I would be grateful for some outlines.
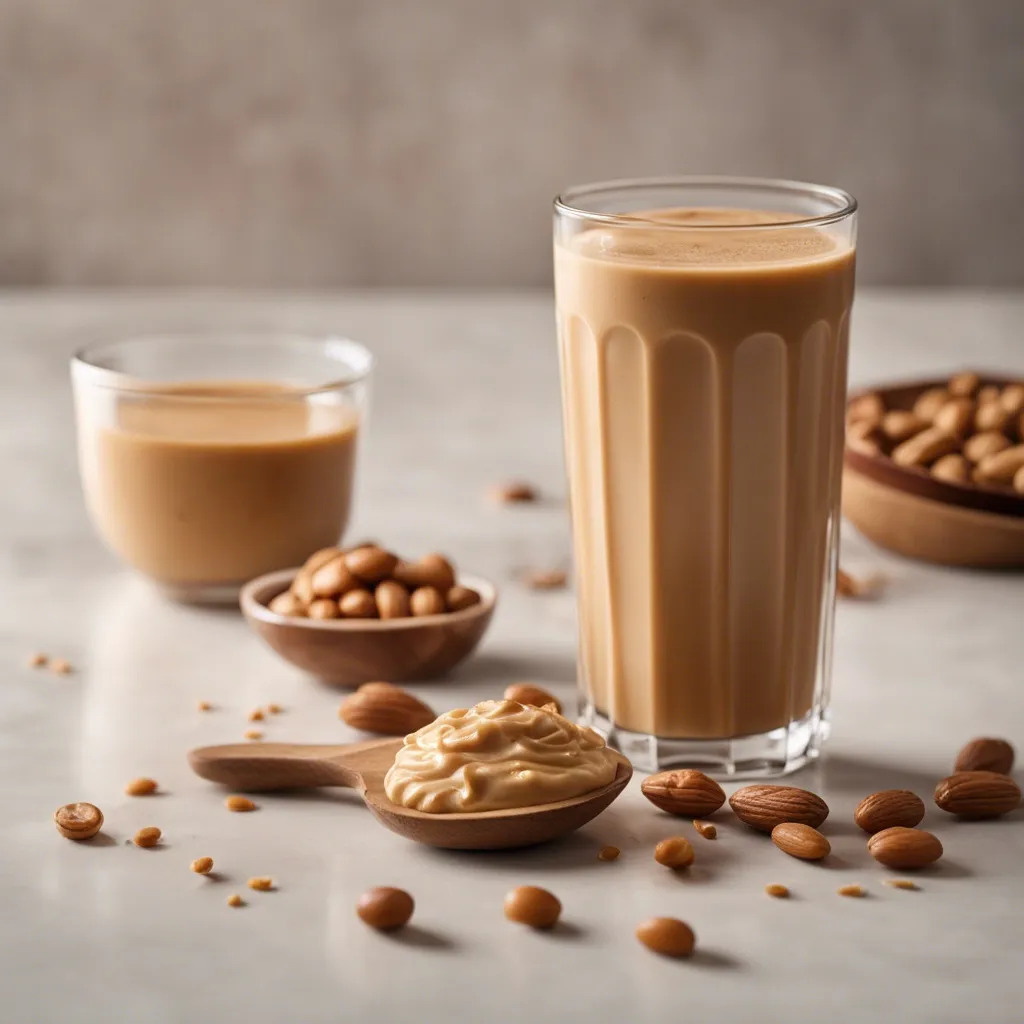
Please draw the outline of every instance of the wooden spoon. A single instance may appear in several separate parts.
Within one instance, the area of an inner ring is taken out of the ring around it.
[[[387,799],[383,779],[403,741],[391,738],[348,745],[240,744],[199,748],[189,753],[189,764],[199,776],[239,791],[261,791],[330,786],[355,788],[376,818],[389,829],[409,839],[435,847],[478,850],[523,847],[541,843],[577,829],[599,814],[622,792],[631,777],[633,768],[627,759],[612,751],[619,765],[613,781],[602,788],[571,799],[517,809],[472,813],[430,814],[398,806]]]

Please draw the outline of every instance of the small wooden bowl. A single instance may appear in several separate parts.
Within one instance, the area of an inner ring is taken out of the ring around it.
[[[885,455],[872,455],[846,448],[844,455],[842,512],[858,530],[878,545],[905,556],[937,564],[979,568],[1024,568],[1024,497],[1009,491],[937,480],[924,468],[899,466]],[[946,385],[946,378],[902,384],[852,393],[850,402],[867,393],[880,394],[888,409],[910,409],[919,395],[930,388]],[[1004,378],[988,377],[981,383],[1002,386],[1010,382]]]
[[[273,572],[252,580],[241,590],[240,603],[245,618],[258,635],[285,660],[333,685],[353,687],[369,681],[409,682],[431,679],[443,675],[474,651],[489,626],[497,601],[497,588],[482,578],[462,576],[458,582],[477,591],[482,598],[479,604],[460,611],[438,615],[385,620],[373,619],[318,620],[285,616],[270,611],[268,603],[289,587],[298,569]]]

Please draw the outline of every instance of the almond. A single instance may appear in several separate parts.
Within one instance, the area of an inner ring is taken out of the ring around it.
[[[724,804],[726,796],[719,784],[703,773],[696,770],[683,769],[663,772],[650,776],[642,782],[641,789],[645,797],[662,810],[675,815],[698,818],[710,815]]]
[[[998,817],[1016,809],[1021,800],[1021,790],[1015,781],[1008,776],[989,771],[961,771],[941,781],[936,788],[934,797],[937,805],[943,810],[964,819],[982,819]]]
[[[832,851],[828,841],[820,832],[808,825],[798,823],[786,822],[775,826],[771,833],[771,839],[779,849],[793,857],[806,860],[821,860]]]
[[[504,698],[528,706],[542,708],[546,705],[553,705],[556,712],[561,714],[561,707],[556,698],[544,689],[529,683],[518,683],[509,685],[504,692]]]
[[[941,843],[932,833],[918,829],[895,826],[873,834],[866,844],[870,853],[879,863],[888,867],[905,870],[923,867],[934,862],[942,856],[943,850]]]
[[[815,794],[799,788],[777,785],[750,785],[737,790],[729,799],[730,806],[739,819],[753,828],[770,833],[777,825],[792,822],[809,825],[816,828],[824,822],[829,812],[827,804]]]
[[[885,790],[870,795],[862,800],[854,812],[854,821],[863,830],[870,833],[876,833],[895,826],[911,828],[919,824],[925,815],[925,806],[920,797],[908,790]]]
[[[370,545],[351,550],[343,556],[345,567],[352,575],[365,582],[378,582],[391,577],[398,563],[398,558],[393,554],[379,547]]]
[[[1006,775],[1010,774],[1013,767],[1015,754],[1013,746],[1005,739],[983,737],[974,739],[964,746],[957,756],[954,772],[973,771],[988,771]]]
[[[364,731],[397,736],[412,733],[434,721],[436,715],[427,705],[411,694],[391,684],[382,682],[371,682],[363,685],[343,701],[339,709],[339,717],[350,726]]]

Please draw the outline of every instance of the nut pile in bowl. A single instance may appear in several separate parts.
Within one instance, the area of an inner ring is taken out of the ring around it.
[[[850,402],[847,412],[847,447],[867,456],[887,456],[899,467],[927,472],[938,481],[1024,495],[1024,382],[985,384],[976,372],[964,372],[951,377],[945,385],[928,388],[916,397],[911,408],[887,408],[884,396],[876,391],[860,395]]]
[[[289,589],[270,600],[268,607],[277,614],[323,620],[338,619],[391,619],[435,615],[461,611],[481,602],[478,591],[458,584],[452,562],[440,554],[430,554],[417,561],[407,561],[372,543],[349,549],[325,548],[311,555],[296,575]]]

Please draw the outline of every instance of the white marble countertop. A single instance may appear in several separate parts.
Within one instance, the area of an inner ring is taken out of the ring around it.
[[[1024,749],[1024,580],[1019,576],[946,571],[888,557],[851,533],[844,540],[844,563],[852,572],[884,571],[890,584],[882,600],[839,609],[834,680],[834,733],[824,762],[795,777],[827,798],[834,855],[827,867],[793,861],[724,814],[714,844],[694,837],[699,862],[681,879],[652,862],[653,842],[690,826],[660,815],[641,798],[637,781],[606,814],[569,840],[527,852],[471,856],[421,849],[381,829],[348,792],[262,797],[256,815],[227,814],[221,792],[191,775],[183,757],[190,746],[240,739],[250,707],[275,700],[287,711],[265,724],[268,739],[343,742],[353,735],[335,716],[340,695],[295,672],[258,643],[236,614],[169,606],[117,567],[93,538],[78,491],[66,364],[71,349],[88,340],[159,328],[237,325],[339,330],[370,344],[381,358],[355,531],[413,553],[439,548],[504,587],[499,613],[479,656],[448,681],[421,688],[436,710],[497,695],[510,680],[537,679],[568,700],[575,671],[572,596],[526,592],[512,579],[517,568],[566,563],[568,553],[551,302],[544,294],[9,294],[0,298],[0,454],[4,466],[0,606],[0,765],[8,781],[0,807],[0,1018],[12,1024],[58,1021],[192,1022],[463,1021],[809,1021],[1018,1022],[1024,1013],[1024,812],[1000,822],[961,824],[928,810],[948,854],[915,893],[887,889],[849,815],[859,798],[878,788],[907,785],[926,797],[971,735],[1005,734]],[[1024,371],[1024,294],[866,292],[854,315],[853,382],[975,365]],[[416,929],[389,939],[367,930],[352,911],[359,893],[375,883],[403,886],[417,898]],[[522,883],[544,884],[562,898],[565,928],[537,935],[505,921],[500,907],[505,890]],[[663,961],[640,947],[631,934],[639,920],[655,914],[682,916],[698,933],[700,954],[690,962]],[[93,801],[105,810],[107,841],[77,844],[61,840],[50,821],[54,807],[73,800]],[[534,507],[497,510],[480,498],[488,483],[513,475],[536,481],[552,499]],[[65,677],[27,669],[24,658],[37,649],[70,658],[77,671]],[[164,796],[131,800],[121,788],[140,774],[159,779]],[[165,830],[161,848],[141,851],[124,840],[147,823]],[[214,882],[189,873],[190,860],[212,855],[224,877]],[[279,891],[248,894],[243,881],[254,874],[274,875]],[[795,899],[773,902],[761,890],[773,880],[791,885]],[[843,900],[834,891],[845,882],[862,882],[871,898]],[[600,864],[594,854],[604,842],[622,847],[620,861]],[[244,910],[224,906],[235,890],[252,897]],[[208,715],[195,711],[198,698],[217,705]]]

